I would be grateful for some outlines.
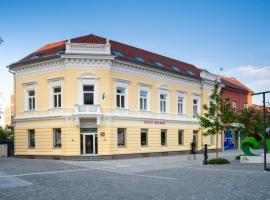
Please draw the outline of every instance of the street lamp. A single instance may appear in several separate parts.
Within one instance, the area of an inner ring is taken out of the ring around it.
[[[252,94],[253,96],[257,95],[261,95],[262,93],[263,97],[263,120],[264,124],[263,122],[264,126],[263,124],[264,136],[264,144],[263,142],[264,146],[264,170],[266,171],[270,171],[270,168],[267,168],[267,160],[266,156],[267,150],[266,140],[267,136],[266,123],[266,106],[265,97],[267,93],[270,93],[270,91],[266,91],[264,92],[256,93]]]

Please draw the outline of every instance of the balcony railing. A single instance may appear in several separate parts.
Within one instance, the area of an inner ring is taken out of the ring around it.
[[[75,113],[79,115],[100,115],[101,113],[101,109],[100,105],[75,105]]]

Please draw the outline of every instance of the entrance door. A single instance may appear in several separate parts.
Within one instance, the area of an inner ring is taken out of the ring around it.
[[[84,155],[96,155],[98,153],[97,150],[98,142],[97,138],[97,134],[95,133],[84,133],[82,134],[81,135],[81,154]]]

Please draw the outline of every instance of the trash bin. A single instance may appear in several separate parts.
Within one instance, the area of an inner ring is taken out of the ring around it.
[[[8,145],[6,144],[0,144],[0,157],[7,157],[8,155]]]

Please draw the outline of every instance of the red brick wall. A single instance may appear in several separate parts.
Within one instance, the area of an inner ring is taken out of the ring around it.
[[[248,104],[248,106],[251,106],[252,104],[252,98],[251,93],[246,92],[242,92],[242,91],[230,88],[226,87],[223,88],[222,99],[229,99],[230,102],[236,102],[237,111],[238,110],[244,109],[243,108],[244,104]]]

